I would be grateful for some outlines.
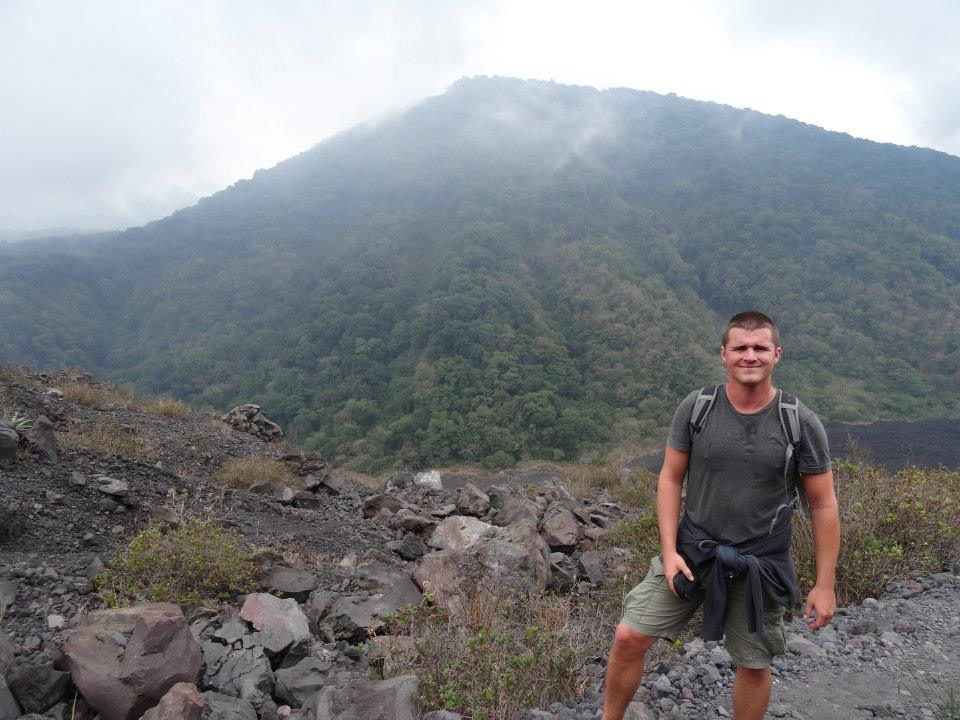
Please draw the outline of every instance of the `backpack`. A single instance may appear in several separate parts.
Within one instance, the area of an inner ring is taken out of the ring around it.
[[[778,508],[771,525],[771,532],[777,521],[782,510],[788,508],[792,511],[799,504],[807,518],[811,517],[809,503],[800,480],[796,458],[801,440],[801,426],[799,416],[799,400],[793,395],[778,389],[778,416],[786,441],[784,472],[784,487],[788,502]],[[711,410],[724,386],[720,385],[703,387],[695,400],[691,413],[690,423],[691,442],[702,429]],[[791,476],[796,477],[795,490],[792,497],[789,491]]]

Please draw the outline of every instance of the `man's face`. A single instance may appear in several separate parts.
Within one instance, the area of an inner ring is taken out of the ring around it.
[[[782,349],[774,344],[770,328],[747,330],[739,328],[733,328],[729,331],[727,344],[721,347],[721,356],[727,366],[729,382],[734,382],[747,386],[756,386],[769,381],[775,364],[779,361]]]

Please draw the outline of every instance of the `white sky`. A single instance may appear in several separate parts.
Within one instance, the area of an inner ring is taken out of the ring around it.
[[[683,2],[524,0],[453,1],[161,0],[146,2],[123,0],[0,0],[0,233],[45,228],[120,228],[155,219],[295,154],[348,126],[407,107],[426,96],[441,93],[459,77],[482,74],[544,79],[600,87],[623,86],[748,107],[880,141],[931,147],[960,156],[960,4],[948,1],[694,0]]]

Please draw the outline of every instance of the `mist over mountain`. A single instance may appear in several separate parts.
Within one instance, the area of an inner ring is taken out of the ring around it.
[[[657,437],[684,393],[722,377],[717,351],[722,324],[733,312],[752,307],[771,313],[780,324],[784,352],[777,379],[828,419],[840,421],[960,417],[960,159],[930,150],[878,144],[746,110],[626,89],[607,90],[498,78],[473,78],[397,117],[348,131],[168,218],[91,242],[0,249],[0,361],[48,368],[73,365],[155,392],[221,408],[254,401],[285,428],[291,440],[366,469],[471,462],[500,466],[525,457],[563,458],[605,441]]]

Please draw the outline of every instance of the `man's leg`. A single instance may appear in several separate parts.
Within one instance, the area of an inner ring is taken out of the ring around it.
[[[605,693],[602,720],[621,720],[626,709],[640,684],[644,667],[644,660],[647,650],[657,641],[658,637],[641,634],[620,623],[616,629],[613,645],[608,660],[605,683]]]
[[[769,667],[761,669],[750,668],[738,665],[733,692],[733,705],[735,720],[760,720],[764,717],[770,698],[772,681]]]

